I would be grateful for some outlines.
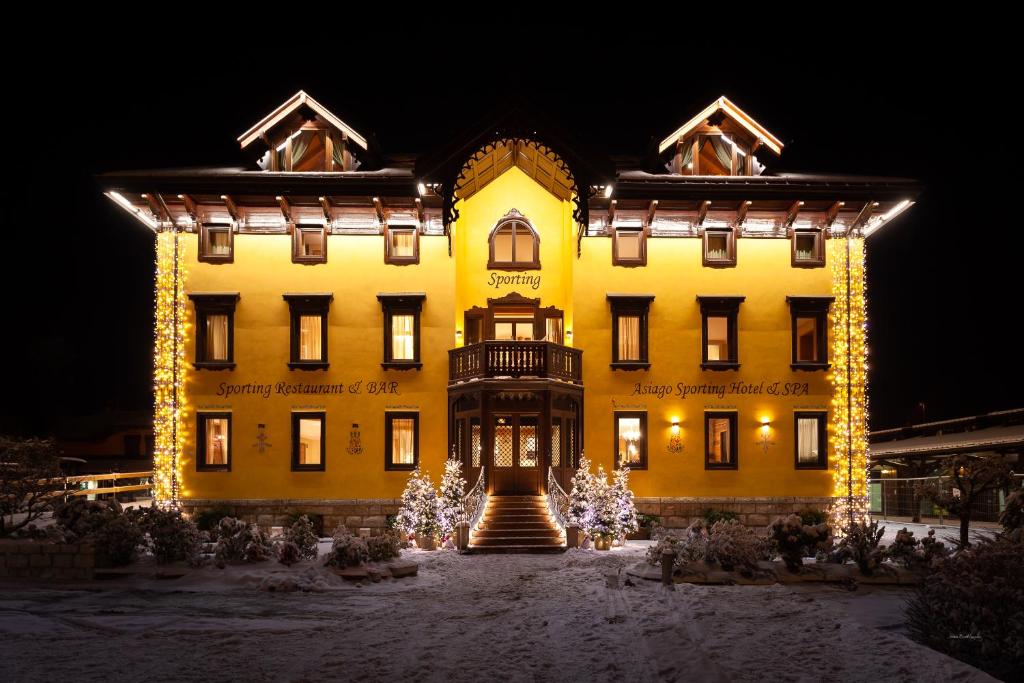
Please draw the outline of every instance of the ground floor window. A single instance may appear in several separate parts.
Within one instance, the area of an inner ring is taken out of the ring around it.
[[[625,465],[633,469],[647,469],[646,428],[647,416],[646,412],[615,412],[615,424],[616,462],[617,466]]]
[[[197,416],[197,469],[213,471],[220,470],[230,471],[231,459],[231,413],[214,412],[199,412]]]
[[[292,414],[292,469],[296,471],[310,470],[315,471],[323,471],[325,467],[325,458],[326,432],[325,425],[326,417],[324,412],[297,412]]]
[[[385,414],[385,470],[413,470],[418,464],[418,448],[419,414],[415,412],[390,412]]]
[[[737,414],[733,412],[705,412],[706,453],[705,469],[736,469],[738,465],[737,440]]]
[[[827,465],[827,451],[826,428],[827,412],[796,412],[795,417],[795,466],[799,469],[825,469]]]

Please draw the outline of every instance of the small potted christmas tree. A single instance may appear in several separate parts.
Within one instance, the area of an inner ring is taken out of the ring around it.
[[[412,472],[401,496],[401,505],[397,517],[397,525],[408,535],[414,535],[418,548],[425,550],[435,550],[437,546],[437,534],[439,530],[438,515],[438,498],[428,473],[421,474],[418,468]]]

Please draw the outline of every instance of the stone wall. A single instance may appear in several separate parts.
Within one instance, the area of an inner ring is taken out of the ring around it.
[[[831,497],[773,497],[739,498],[728,497],[710,498],[684,497],[638,498],[634,501],[639,512],[661,517],[661,525],[667,528],[685,528],[695,519],[703,517],[703,512],[709,508],[737,513],[739,521],[747,526],[764,527],[771,523],[776,517],[800,511],[809,508],[826,511],[833,501]]]
[[[96,564],[95,548],[89,543],[78,543],[68,544],[26,540],[2,540],[0,544],[0,578],[30,578],[64,580],[89,580],[93,578]]]
[[[229,510],[231,515],[248,522],[267,528],[286,524],[290,515],[299,514],[314,514],[322,516],[324,534],[330,536],[338,525],[344,524],[354,534],[361,528],[369,528],[374,535],[386,529],[388,515],[396,514],[400,505],[398,499],[311,500],[276,500],[182,500],[181,504],[184,511],[190,515],[217,508]]]

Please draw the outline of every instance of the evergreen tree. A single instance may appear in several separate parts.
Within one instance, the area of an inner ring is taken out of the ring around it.
[[[437,529],[438,523],[437,519],[438,507],[437,495],[430,480],[429,473],[423,473],[417,468],[411,472],[405,488],[400,498],[401,503],[397,516],[397,526],[407,534],[418,533],[434,533]]]
[[[454,531],[455,525],[463,511],[462,504],[466,482],[461,476],[462,464],[458,460],[448,459],[445,465],[445,469],[440,488],[440,499],[438,505],[438,520],[441,536],[448,536]]]
[[[615,533],[616,537],[624,539],[627,534],[636,532],[639,528],[637,512],[633,499],[633,494],[629,488],[629,468],[623,464],[614,473],[611,494],[616,507],[616,514]]]
[[[585,457],[581,457],[572,480],[572,486],[569,496],[568,517],[567,521],[570,525],[574,525],[586,530],[590,523],[590,519],[593,509],[593,498],[594,478],[590,471],[590,461]]]
[[[614,535],[616,531],[616,524],[618,516],[618,507],[617,500],[614,494],[613,487],[608,484],[607,476],[602,466],[598,466],[598,473],[592,477],[591,502],[589,516],[589,525],[583,528],[592,536],[603,535]]]

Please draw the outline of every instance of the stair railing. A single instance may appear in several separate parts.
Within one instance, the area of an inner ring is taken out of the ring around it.
[[[465,518],[469,523],[471,530],[475,528],[482,516],[486,507],[487,497],[486,490],[485,467],[481,467],[478,478],[474,486],[462,497],[462,505]]]
[[[547,485],[547,497],[549,510],[552,516],[563,530],[567,527],[567,521],[569,505],[569,496],[559,484],[552,467],[549,467]]]

